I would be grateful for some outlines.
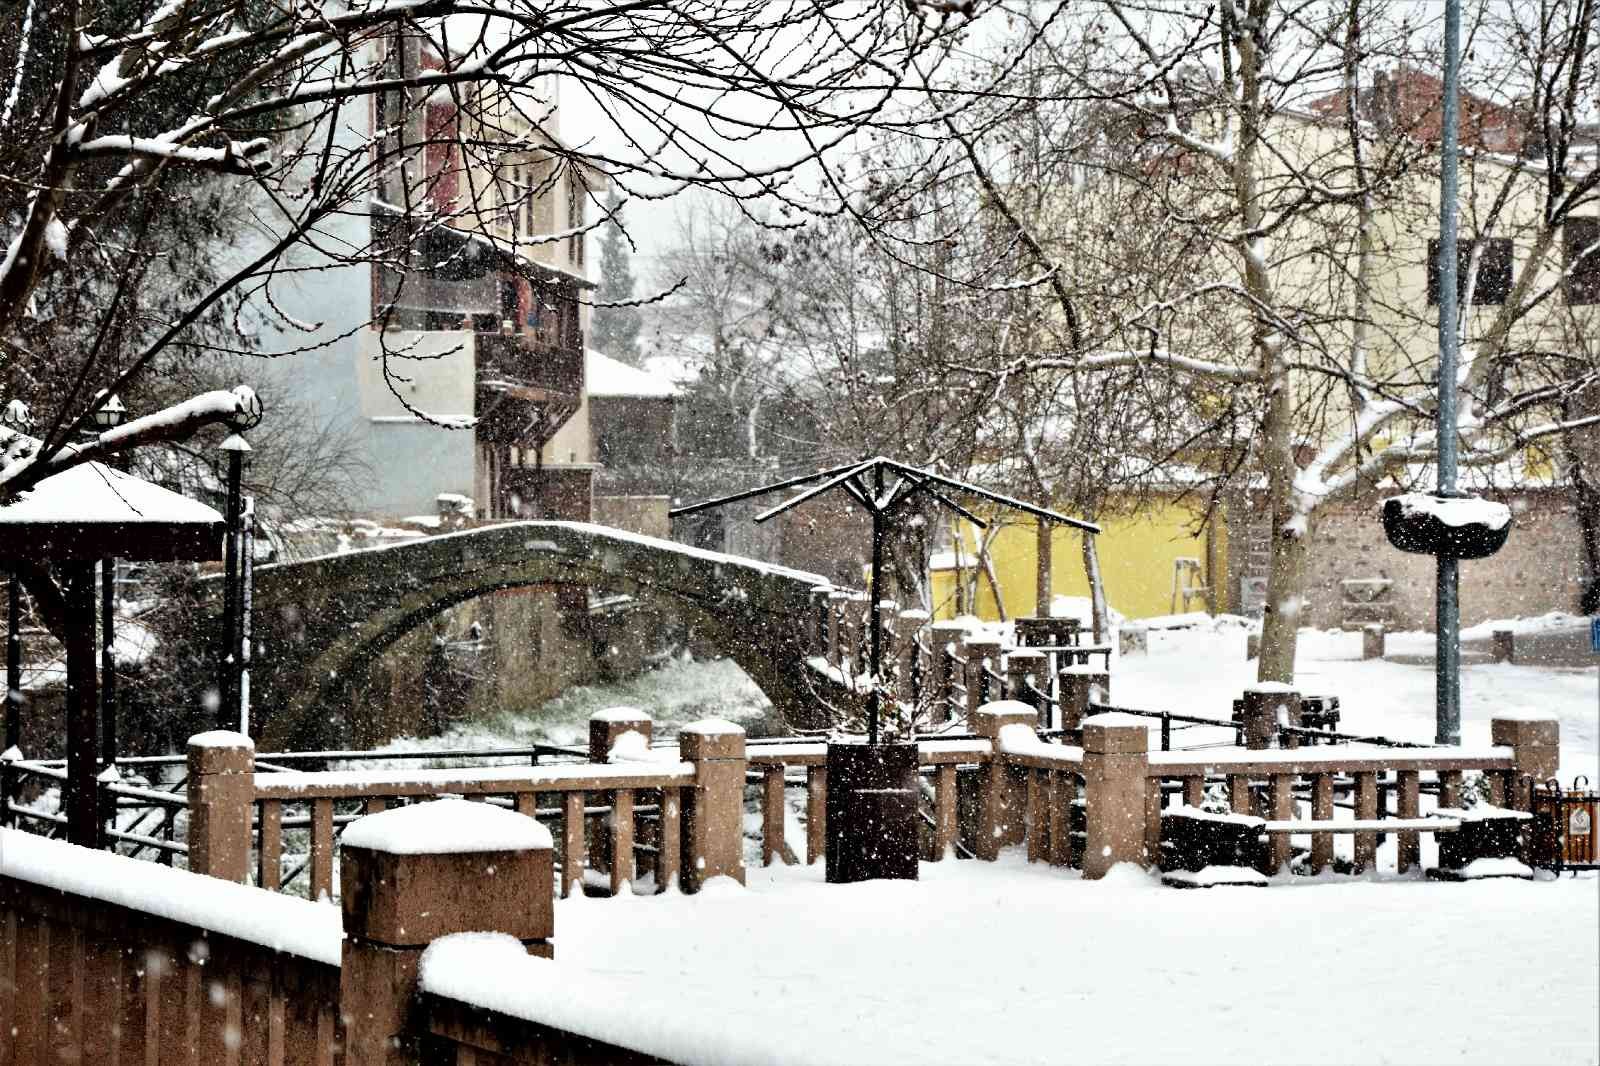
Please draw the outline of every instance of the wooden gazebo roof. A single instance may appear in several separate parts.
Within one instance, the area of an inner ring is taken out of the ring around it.
[[[147,481],[97,463],[86,463],[45,479],[7,505],[0,506],[0,567],[22,563],[45,563],[112,558],[151,562],[204,561],[221,560],[225,525],[223,516],[211,507]]]

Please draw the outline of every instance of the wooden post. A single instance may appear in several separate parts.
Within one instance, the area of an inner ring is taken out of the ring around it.
[[[96,586],[93,561],[71,561],[60,564],[65,602],[66,710],[68,776],[63,803],[68,822],[68,838],[73,844],[96,849],[103,845],[103,827],[99,813],[99,708],[96,667]]]
[[[562,873],[561,896],[567,899],[575,890],[581,893],[585,861],[585,793],[581,791],[563,792],[563,820],[561,858]]]
[[[1043,860],[1047,854],[1047,838],[1046,809],[1049,772],[1043,769],[1025,770],[1025,835],[1027,859],[1030,863]]]
[[[613,792],[612,811],[607,824],[610,861],[609,871],[611,892],[613,896],[620,894],[625,887],[631,892],[634,861],[634,792],[630,789],[618,789]]]
[[[805,866],[822,861],[822,856],[827,855],[827,764],[820,767],[805,767]]]
[[[1301,722],[1299,694],[1286,685],[1268,682],[1245,689],[1243,701],[1243,725],[1246,748],[1260,750],[1278,746],[1279,725],[1298,726]],[[1291,738],[1283,747],[1299,747],[1298,738]]]
[[[1291,820],[1294,816],[1294,802],[1292,788],[1295,779],[1293,774],[1276,774],[1271,777],[1271,819],[1276,820]],[[1268,873],[1278,873],[1287,868],[1291,852],[1289,834],[1274,833],[1269,835]]]
[[[681,877],[682,842],[681,831],[681,804],[680,789],[676,787],[665,787],[660,790],[660,828],[657,841],[658,852],[656,866],[657,892],[667,892]]]
[[[1049,813],[1049,861],[1052,865],[1067,867],[1072,865],[1071,813],[1077,792],[1076,776],[1070,771],[1054,771],[1050,775]]]
[[[783,860],[785,810],[785,769],[782,764],[763,767],[762,822],[762,863],[764,867]]]
[[[1019,794],[1012,772],[999,748],[1000,733],[1006,726],[1017,725],[1033,730],[1037,715],[1029,706],[1013,701],[998,701],[986,704],[972,712],[969,725],[975,734],[991,741],[994,750],[988,762],[983,765],[980,780],[980,805],[977,837],[973,849],[978,858],[992,861],[997,858],[1003,844],[1018,839],[1023,828],[1023,796]]]
[[[422,1060],[421,1034],[414,1015],[420,955],[433,939],[461,932],[488,931],[508,934],[523,942],[530,954],[551,957],[554,920],[552,897],[553,859],[550,834],[531,818],[485,804],[443,799],[359,818],[347,828],[341,852],[343,940],[340,976],[340,1009],[344,1022],[344,1062],[350,1066],[397,1066]],[[451,834],[439,833],[439,824],[459,821],[482,846],[477,851],[454,850]]]
[[[1531,812],[1532,802],[1529,786],[1540,784],[1556,776],[1559,763],[1559,725],[1554,717],[1534,712],[1520,714],[1502,713],[1491,718],[1491,743],[1512,747],[1514,768],[1511,774],[1511,789],[1507,801],[1514,809]]]
[[[1146,848],[1146,806],[1148,758],[1148,729],[1141,719],[1129,715],[1106,713],[1091,716],[1083,721],[1083,775],[1085,783],[1087,834],[1083,865],[1084,878],[1100,879],[1117,863],[1130,862],[1143,866],[1151,861]]]
[[[1420,772],[1413,770],[1400,770],[1398,774],[1398,792],[1397,817],[1401,819],[1417,819],[1420,815]],[[1420,863],[1420,833],[1415,830],[1402,830],[1397,835],[1397,870],[1402,873]]]
[[[1334,815],[1333,778],[1332,773],[1317,773],[1312,778],[1312,819],[1319,821],[1331,821]],[[1320,873],[1333,863],[1333,835],[1329,833],[1312,833],[1311,861],[1313,872]]]
[[[966,673],[967,711],[969,718],[983,704],[1001,699],[1001,693],[995,691],[988,674],[990,667],[999,670],[1002,646],[998,641],[969,639],[965,642],[964,650],[968,660]]]
[[[1514,631],[1505,629],[1497,629],[1492,632],[1492,661],[1496,662],[1515,663],[1514,636]]]
[[[941,764],[936,769],[935,796],[934,861],[941,861],[950,857],[958,836],[957,796],[957,768],[950,764]]]
[[[1356,807],[1355,816],[1357,820],[1371,820],[1377,817],[1377,778],[1374,772],[1359,772],[1354,775],[1356,783]],[[1363,872],[1373,869],[1375,865],[1378,836],[1376,832],[1364,831],[1355,834],[1354,855],[1356,869]]]
[[[744,883],[742,815],[746,767],[745,732],[740,726],[723,720],[711,719],[688,724],[680,729],[679,742],[682,760],[695,763],[696,779],[683,796],[683,859],[682,882],[686,892],[697,892],[709,879],[725,875]]]
[[[197,734],[188,740],[189,870],[238,883],[246,883],[250,869],[251,815],[254,798],[254,743],[243,734],[220,730]]]

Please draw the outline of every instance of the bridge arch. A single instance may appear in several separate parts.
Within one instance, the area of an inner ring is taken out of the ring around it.
[[[268,748],[289,748],[332,708],[347,704],[349,679],[395,641],[444,610],[492,592],[523,587],[579,584],[665,599],[681,610],[721,651],[736,662],[795,725],[816,725],[811,693],[822,678],[804,666],[806,621],[814,587],[828,584],[820,576],[593,525],[559,522],[516,522],[420,539],[370,550],[260,567],[255,571],[254,612],[258,657],[252,664],[252,699],[259,743]]]

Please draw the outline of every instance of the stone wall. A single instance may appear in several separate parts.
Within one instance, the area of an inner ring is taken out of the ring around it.
[[[1514,525],[1506,546],[1495,557],[1461,563],[1461,614],[1464,627],[1497,618],[1537,615],[1557,610],[1576,611],[1585,571],[1578,527],[1569,494],[1559,490],[1533,490],[1496,495],[1513,509]],[[1309,613],[1305,624],[1322,627],[1339,625],[1341,613],[1341,579],[1380,577],[1394,579],[1398,627],[1429,630],[1433,623],[1435,562],[1431,556],[1401,553],[1388,544],[1378,514],[1379,498],[1325,511],[1314,532],[1306,583]]]

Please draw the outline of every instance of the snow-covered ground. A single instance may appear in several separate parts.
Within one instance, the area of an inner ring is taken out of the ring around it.
[[[1340,731],[1427,743],[1434,739],[1434,677],[1432,663],[1414,659],[1432,654],[1432,633],[1390,634],[1387,654],[1404,656],[1408,661],[1361,661],[1361,634],[1306,629],[1299,636],[1295,683],[1303,694],[1338,696],[1341,704]],[[1114,704],[1227,719],[1232,701],[1254,682],[1256,663],[1245,659],[1246,629],[1225,622],[1198,628],[1149,632],[1149,654],[1117,658],[1112,667],[1112,697]],[[1462,668],[1462,743],[1469,747],[1489,744],[1489,721],[1496,711],[1528,709],[1556,714],[1561,728],[1561,779],[1564,785],[1577,773],[1600,782],[1600,656],[1593,667],[1575,668],[1467,661]],[[1202,727],[1173,732],[1174,747],[1227,741],[1224,732]],[[1505,623],[1491,623],[1479,629],[1510,628]]]
[[[749,870],[749,888],[718,883],[696,897],[558,901],[554,962],[480,944],[424,962],[427,986],[688,1063],[1225,1063],[1534,1062],[1595,1064],[1600,1051],[1600,879],[1456,884],[1343,878],[1279,879],[1266,889],[1175,890],[1128,868],[1099,883],[1011,855],[994,864],[969,861],[923,864],[921,881],[823,885],[821,866]]]

